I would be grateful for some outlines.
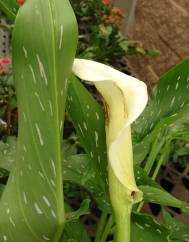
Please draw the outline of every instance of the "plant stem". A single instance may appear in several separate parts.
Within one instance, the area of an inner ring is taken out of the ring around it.
[[[158,174],[162,164],[164,160],[164,152],[163,152],[158,162],[154,172],[152,176],[152,179],[155,180]],[[137,209],[137,213],[138,211],[139,213],[142,208],[144,204],[144,202],[140,202]]]
[[[163,149],[162,153],[156,167],[154,172],[152,176],[152,179],[155,180],[157,176],[164,161],[167,154],[167,152],[169,149],[168,147],[170,146],[170,142],[172,141],[168,140],[165,145]]]
[[[130,242],[130,226],[131,214],[132,206],[125,205],[125,209],[122,209],[119,214],[119,218],[116,218],[117,223],[116,224],[116,230],[114,242]],[[115,216],[117,217],[116,214]]]
[[[158,162],[154,172],[152,176],[152,179],[155,180],[158,174],[164,159],[164,154],[162,154]]]
[[[107,214],[108,215],[106,212],[102,212],[99,223],[98,224],[97,231],[96,235],[95,240],[94,242],[100,242],[100,240],[102,233],[104,229],[107,218]]]
[[[140,211],[142,208],[144,204],[143,200],[142,202],[140,202],[136,210],[137,212],[141,212]]]
[[[168,140],[165,145],[161,154],[160,158],[154,171],[152,176],[152,180],[155,180],[156,179],[159,172],[164,161],[166,154],[167,156],[167,151],[170,144],[170,140]],[[140,212],[141,208],[142,209],[144,202],[142,202],[138,205],[137,210],[137,212]]]
[[[163,138],[161,141],[157,138],[152,147],[152,149],[146,163],[145,168],[144,168],[148,175],[149,175],[152,168],[154,164],[156,158],[159,152],[164,144],[165,140]]]
[[[144,169],[147,173],[149,175],[155,162],[157,156],[165,142],[165,139],[162,139],[160,142],[158,138],[157,138],[152,147],[150,154],[148,158]],[[157,166],[156,167],[153,176],[152,174],[152,178],[154,181],[158,173],[163,161],[164,155],[162,155],[159,161]],[[144,204],[143,200],[142,202],[140,202],[136,210],[137,212],[141,212],[140,211],[142,208]]]
[[[110,232],[114,222],[113,217],[111,214],[110,216],[107,223],[103,233],[102,232],[102,236],[100,242],[105,242]]]

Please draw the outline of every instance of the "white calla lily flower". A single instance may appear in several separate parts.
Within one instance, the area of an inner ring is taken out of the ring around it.
[[[81,59],[75,59],[73,66],[73,71],[75,75],[84,80],[93,82],[103,98],[104,104],[106,108],[106,138],[109,164],[108,162],[109,184],[110,196],[112,205],[114,212],[117,225],[117,234],[116,242],[130,242],[130,232],[128,233],[130,229],[130,215],[133,204],[142,200],[142,192],[137,188],[134,175],[133,166],[133,157],[131,133],[131,125],[143,111],[147,103],[148,97],[146,85],[142,82],[133,77],[129,76],[106,65],[93,61]],[[126,225],[123,223],[126,223],[128,228],[126,230]]]

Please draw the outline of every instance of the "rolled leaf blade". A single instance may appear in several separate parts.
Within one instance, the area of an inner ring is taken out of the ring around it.
[[[77,31],[75,17],[68,1],[54,0],[55,1],[28,0],[20,9],[16,20],[13,37],[13,67],[17,93],[19,116],[19,129],[16,160],[7,185],[3,194],[0,205],[0,240],[5,241],[18,241],[22,242],[45,241],[58,241],[62,232],[64,221],[64,216],[61,159],[61,143],[67,84],[67,79],[71,71],[71,68],[75,53],[77,40]],[[30,29],[26,35],[23,34],[23,29]],[[68,43],[70,48],[67,48]]]

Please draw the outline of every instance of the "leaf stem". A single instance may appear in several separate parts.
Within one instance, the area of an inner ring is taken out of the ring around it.
[[[102,236],[100,242],[105,242],[112,228],[114,222],[113,217],[111,214],[106,225],[103,234],[102,232]]]
[[[149,175],[152,169],[155,162],[157,156],[165,142],[165,141],[164,137],[161,141],[159,141],[159,137],[158,136],[154,143],[151,150],[150,154],[148,158],[144,169],[147,173]],[[161,160],[164,158],[164,154],[162,158],[162,155],[158,163],[158,164],[155,169],[153,176],[152,174],[152,178],[154,181],[158,173],[163,161]],[[136,210],[137,212],[141,212],[140,211],[142,208],[144,204],[143,200],[142,202],[140,202]]]
[[[161,155],[156,167],[154,172],[152,176],[152,179],[155,180],[157,176],[164,161],[167,154],[168,147],[170,146],[170,142],[168,139],[168,143],[167,141],[164,147]]]
[[[169,145],[170,145],[170,140],[168,140],[165,145],[161,154],[159,161],[158,161],[155,169],[152,176],[152,180],[156,180],[158,174],[165,159]],[[138,211],[139,213],[142,208],[144,204],[144,202],[142,202],[138,205],[137,209],[137,213]],[[151,169],[149,172],[150,174]],[[161,146],[162,148],[162,143]]]
[[[100,242],[100,240],[102,233],[104,229],[108,214],[106,214],[108,213],[103,211],[101,215],[100,220],[98,224],[97,231],[96,235],[95,240],[94,242]]]
[[[152,168],[154,164],[155,160],[163,145],[164,145],[165,139],[162,139],[160,142],[159,138],[157,138],[152,147],[152,149],[146,163],[145,168],[144,168],[148,175],[149,175]]]

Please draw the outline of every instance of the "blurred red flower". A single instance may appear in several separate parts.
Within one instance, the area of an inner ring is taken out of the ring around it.
[[[0,58],[0,63],[5,64],[12,64],[12,60],[9,58]]]
[[[109,5],[110,4],[110,0],[103,0],[103,2],[105,5]]]
[[[25,0],[17,0],[17,2],[19,5],[23,5],[25,2]]]

